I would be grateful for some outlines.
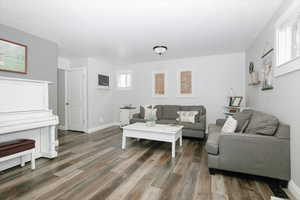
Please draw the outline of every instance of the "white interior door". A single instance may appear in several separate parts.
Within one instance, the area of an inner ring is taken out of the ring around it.
[[[81,131],[86,131],[86,77],[86,71],[84,68],[80,69],[74,69],[66,71],[67,75],[67,85],[66,106],[67,116],[68,130]]]

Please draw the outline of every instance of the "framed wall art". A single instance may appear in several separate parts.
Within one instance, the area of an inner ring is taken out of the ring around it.
[[[193,97],[193,71],[188,69],[184,70],[179,70],[177,74],[178,93],[178,97]]]
[[[27,46],[22,44],[2,39],[0,39],[0,71],[11,72],[26,74],[27,72]]]
[[[162,71],[157,71],[153,72],[153,97],[166,97],[166,93],[167,77],[166,72]]]

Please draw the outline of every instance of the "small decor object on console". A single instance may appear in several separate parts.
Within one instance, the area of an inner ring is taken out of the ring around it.
[[[14,42],[8,41],[9,40],[0,39],[0,71],[13,72],[25,74],[27,73],[27,46],[25,45]]]
[[[240,106],[243,98],[242,96],[233,96],[235,97],[230,97],[230,105],[228,106],[239,107]]]
[[[241,106],[240,106],[243,99],[243,97],[241,96],[230,96],[228,97],[229,101],[229,105],[225,105],[224,108],[225,109],[224,112],[226,119],[229,116],[231,116],[235,114],[236,113],[240,112],[241,108]]]

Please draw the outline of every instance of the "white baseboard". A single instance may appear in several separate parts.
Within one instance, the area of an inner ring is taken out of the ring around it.
[[[100,126],[88,129],[87,132],[88,133],[92,133],[103,129],[108,128],[112,126],[119,126],[119,123],[118,122],[114,122],[112,123],[104,124]]]
[[[288,185],[288,189],[293,196],[298,200],[300,200],[300,187],[297,186],[293,180],[290,180]]]

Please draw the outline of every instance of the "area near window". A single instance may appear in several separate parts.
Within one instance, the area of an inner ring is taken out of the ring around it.
[[[276,50],[276,62],[277,68],[275,72],[275,76],[279,76],[300,69],[299,63],[300,51],[300,3],[295,2],[287,11],[284,15],[281,16],[276,24],[276,38],[275,42]]]
[[[132,86],[132,73],[129,71],[121,71],[117,73],[117,87],[120,89],[130,89]]]

